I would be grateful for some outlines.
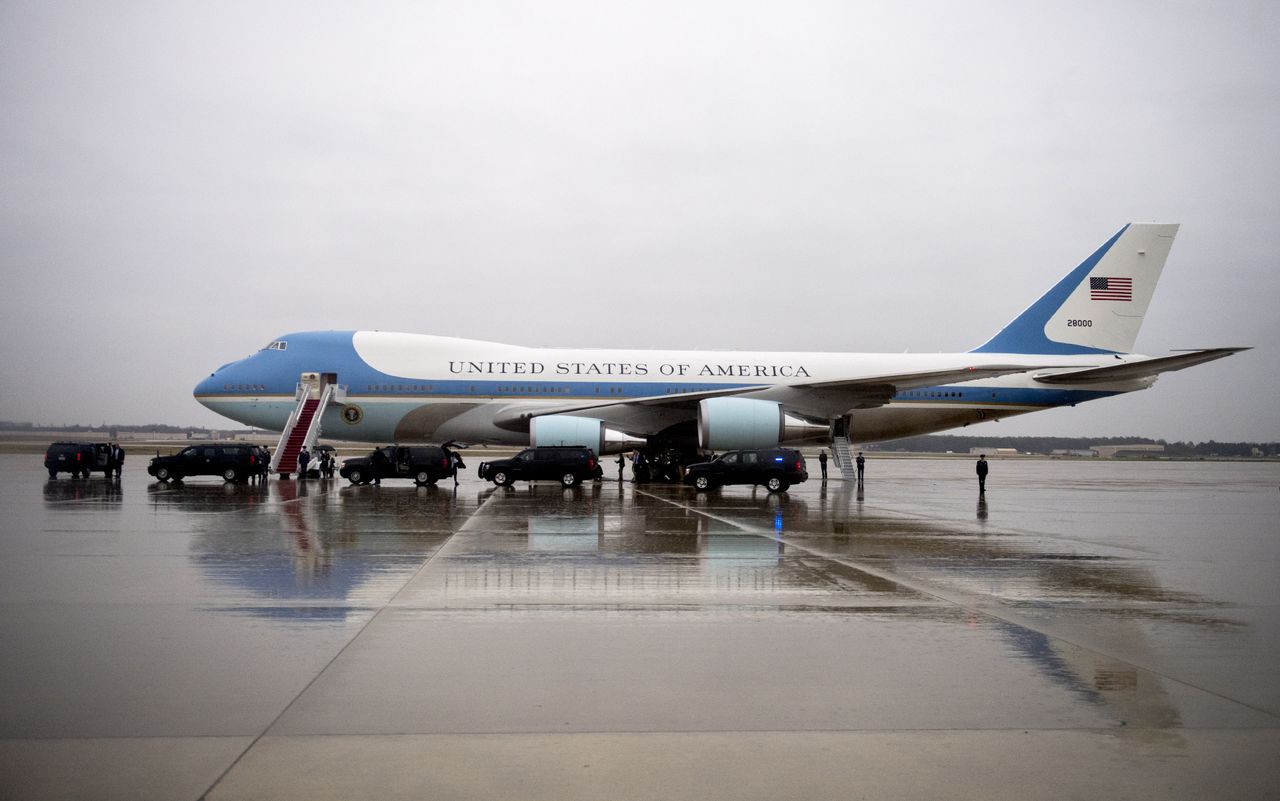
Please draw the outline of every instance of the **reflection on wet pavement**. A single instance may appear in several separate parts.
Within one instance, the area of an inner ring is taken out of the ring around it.
[[[978,498],[962,462],[876,459],[865,486],[810,482],[779,496],[743,487],[702,494],[683,487],[602,483],[566,490],[549,483],[500,488],[467,479],[459,487],[351,486],[336,480],[229,485],[211,480],[159,485],[135,467],[118,485],[100,479],[43,481],[18,457],[0,457],[7,523],[0,549],[2,736],[12,743],[110,738],[263,737],[250,754],[268,754],[270,738],[727,732],[1078,731],[1139,741],[1154,775],[1160,760],[1202,748],[1192,730],[1257,731],[1250,747],[1274,748],[1280,711],[1277,567],[1275,465],[1227,465],[1208,480],[1191,466],[996,461],[986,496]],[[209,769],[230,767],[224,748],[208,750]]]

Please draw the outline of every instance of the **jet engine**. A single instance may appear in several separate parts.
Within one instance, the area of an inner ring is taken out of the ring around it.
[[[589,447],[598,455],[623,452],[645,447],[646,441],[609,428],[603,421],[597,419],[566,415],[534,416],[530,421],[530,441],[533,446],[555,446],[560,445]]]
[[[805,442],[825,442],[830,434],[830,426],[825,422],[813,421],[785,412],[777,402],[735,397],[720,397],[700,400],[698,412],[699,447],[715,450],[773,447],[781,443],[798,444]]]

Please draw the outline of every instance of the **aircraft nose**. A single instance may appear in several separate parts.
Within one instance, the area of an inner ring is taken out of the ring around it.
[[[193,391],[193,394],[198,403],[210,409],[209,396],[215,391],[217,384],[217,378],[216,374],[211,374],[196,385]]]
[[[223,392],[229,369],[241,362],[229,362],[219,367],[208,376],[199,382],[193,390],[193,394],[199,402],[206,406],[205,397]]]
[[[193,391],[194,395],[199,395],[207,393],[210,390],[214,377],[212,374],[198,382]]]

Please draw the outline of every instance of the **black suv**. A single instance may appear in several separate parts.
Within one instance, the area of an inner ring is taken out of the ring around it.
[[[394,445],[376,449],[366,457],[346,459],[339,471],[340,476],[349,479],[352,484],[364,484],[385,478],[411,478],[419,486],[435,484],[438,480],[454,475],[451,453],[438,446],[398,446]]]
[[[110,446],[105,443],[87,443],[55,442],[49,446],[45,454],[44,465],[51,479],[56,479],[58,472],[67,472],[73,477],[89,477],[91,471],[110,473],[115,469],[110,457]]]
[[[695,486],[700,491],[728,484],[748,484],[763,485],[771,492],[785,491],[790,485],[807,481],[808,475],[804,458],[799,451],[788,448],[767,448],[752,450],[729,451],[708,462],[691,464],[687,467],[684,481]]]
[[[181,480],[185,477],[196,475],[220,475],[226,482],[239,482],[262,472],[261,466],[264,456],[263,448],[247,444],[203,444],[190,446],[175,454],[167,456],[158,456],[152,459],[147,469],[148,473],[162,482]]]
[[[491,480],[497,485],[510,485],[516,480],[556,480],[568,488],[585,480],[601,478],[602,471],[593,450],[585,447],[565,446],[544,446],[525,449],[512,458],[481,463],[477,472],[478,478]]]

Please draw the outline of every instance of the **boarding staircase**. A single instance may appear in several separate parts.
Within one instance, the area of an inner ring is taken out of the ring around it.
[[[295,396],[298,403],[282,432],[271,462],[271,471],[285,477],[297,471],[297,458],[303,447],[314,448],[321,432],[321,412],[334,396],[335,385],[325,385],[317,395],[309,385],[300,383]]]
[[[832,437],[833,451],[836,463],[840,468],[843,478],[847,480],[856,480],[856,466],[852,454],[850,441],[846,435],[838,434]]]

